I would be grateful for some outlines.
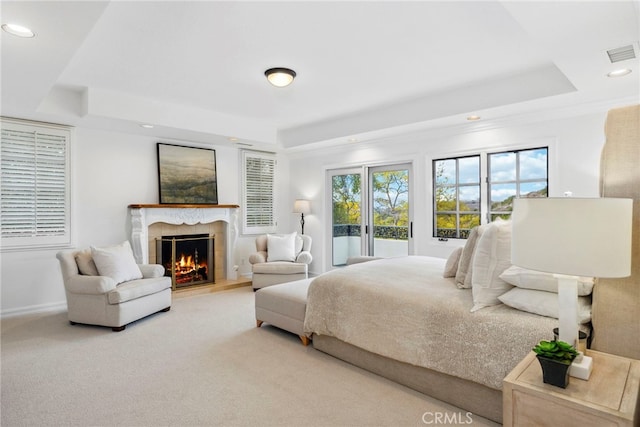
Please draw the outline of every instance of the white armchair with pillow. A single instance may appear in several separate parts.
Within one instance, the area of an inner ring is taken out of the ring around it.
[[[160,265],[136,264],[129,242],[125,240],[124,244],[100,248],[93,247],[80,251],[69,250],[58,252],[56,256],[60,263],[65,288],[68,310],[68,317],[71,324],[87,324],[111,327],[113,331],[123,331],[126,325],[134,321],[160,311],[169,311],[171,304],[171,278],[164,276],[164,268]]]
[[[311,249],[312,239],[306,235],[299,235],[295,232],[290,234],[270,234],[257,236],[255,243],[257,252],[250,255],[249,261],[252,265],[253,278],[252,283],[254,290],[275,284],[300,280],[308,278],[308,266],[312,261]]]

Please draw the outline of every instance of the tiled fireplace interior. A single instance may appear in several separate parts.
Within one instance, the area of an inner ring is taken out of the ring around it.
[[[216,221],[206,224],[196,224],[192,225],[184,224],[176,225],[159,222],[151,224],[148,229],[149,262],[154,263],[162,263],[157,259],[156,246],[156,239],[165,238],[168,236],[181,236],[191,234],[202,234],[215,235],[214,248],[214,259],[215,269],[214,273],[216,280],[226,278],[225,268],[226,262],[226,244],[227,240],[225,223],[222,221]]]

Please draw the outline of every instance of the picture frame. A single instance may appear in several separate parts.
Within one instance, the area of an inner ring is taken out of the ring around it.
[[[216,157],[216,153],[214,149],[191,147],[158,142],[157,149],[159,196],[160,204],[218,204]]]

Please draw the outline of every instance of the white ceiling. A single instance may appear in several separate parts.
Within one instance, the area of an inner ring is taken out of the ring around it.
[[[416,1],[330,2],[326,1],[248,2],[187,1],[38,2],[1,0],[2,23],[16,22],[35,30],[36,38],[20,39],[2,32],[2,115],[201,142],[230,144],[231,137],[258,147],[294,149],[347,141],[350,137],[365,141],[386,134],[433,127],[472,125],[465,120],[471,114],[482,115],[484,123],[521,115],[640,101],[640,68],[638,58],[611,65],[605,50],[635,43],[640,39],[640,12],[637,1],[526,1]],[[290,87],[276,88],[267,83],[263,71],[272,67],[292,67],[299,75]],[[606,78],[606,73],[621,66],[634,69],[628,77]],[[155,129],[141,129],[140,123],[154,123]]]

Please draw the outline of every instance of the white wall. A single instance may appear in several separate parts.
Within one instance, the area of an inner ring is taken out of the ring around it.
[[[159,203],[156,144],[161,141],[157,138],[81,128],[77,128],[72,148],[72,188],[73,200],[72,225],[75,247],[80,248],[118,243],[130,238],[130,225],[128,219],[128,205],[136,203]],[[64,290],[55,250],[2,252],[1,313],[5,315],[65,306]],[[216,149],[218,180],[218,198],[220,204],[241,204],[240,176],[241,170],[239,150],[233,147],[205,146],[186,142],[162,141],[182,145],[197,146]],[[251,271],[247,261],[249,255],[254,249],[254,236],[240,236],[235,255],[240,274],[247,274]],[[291,218],[288,193],[280,190],[276,200],[276,214],[280,219],[284,230],[288,229]],[[287,183],[288,168],[286,159],[278,158],[278,184],[280,189]]]
[[[293,201],[299,197],[312,200],[312,213],[305,216],[305,233],[313,237],[312,253],[314,257],[310,270],[315,275],[327,269],[330,238],[325,238],[325,227],[329,219],[324,191],[326,169],[370,163],[413,161],[414,250],[414,254],[446,257],[459,242],[441,243],[431,237],[431,158],[512,145],[534,145],[541,141],[555,141],[550,160],[550,196],[561,196],[565,190],[571,190],[575,196],[593,197],[598,195],[598,173],[600,152],[604,141],[604,125],[605,113],[545,121],[474,132],[448,131],[435,131],[342,147],[278,155],[276,210],[279,232],[300,230],[299,215],[292,213]],[[72,154],[74,158],[72,175],[74,204],[72,223],[77,248],[117,243],[129,238],[128,205],[134,203],[158,203],[156,146],[157,138],[78,128]],[[2,316],[29,311],[64,307],[64,292],[55,250],[40,251],[2,252],[0,305]],[[235,148],[212,146],[217,153],[219,203],[241,205],[239,152]],[[241,236],[236,247],[235,263],[240,266],[239,274],[249,274],[248,256],[254,249],[254,236]]]
[[[550,144],[549,185],[550,196],[561,197],[566,190],[572,191],[574,197],[598,197],[599,156],[604,142],[604,130],[605,112],[577,117],[534,122],[486,130],[467,131],[463,128],[426,132],[372,142],[356,143],[343,147],[295,153],[289,155],[291,173],[291,192],[303,194],[312,201],[312,214],[306,216],[305,232],[314,238],[314,261],[310,270],[317,274],[330,268],[330,241],[327,225],[331,221],[330,202],[325,195],[324,184],[327,169],[359,165],[367,163],[378,164],[412,161],[414,174],[412,184],[413,188],[414,254],[442,257],[447,257],[454,247],[464,244],[460,241],[440,242],[432,238],[431,159],[486,150],[491,152],[506,146],[530,147]]]

